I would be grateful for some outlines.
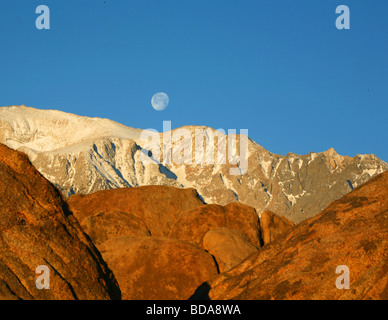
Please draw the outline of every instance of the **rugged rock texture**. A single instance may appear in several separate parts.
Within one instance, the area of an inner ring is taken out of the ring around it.
[[[204,204],[198,196],[197,191],[191,188],[187,189],[179,189],[167,186],[145,186],[137,188],[127,188],[112,190],[99,191],[89,195],[73,195],[68,199],[68,203],[72,211],[83,224],[89,223],[83,220],[88,216],[116,211],[126,214],[126,219],[132,219],[136,218],[143,222],[153,236],[167,236],[176,220],[182,211],[198,207]],[[117,226],[115,219],[110,220]],[[95,217],[92,219],[103,219]]]
[[[255,209],[239,203],[234,202],[225,206],[215,205],[206,205],[182,212],[170,230],[169,237],[177,239],[189,241],[199,246],[203,247],[203,240],[206,234],[211,230],[217,228],[226,228],[238,230],[246,237],[251,244],[257,247],[260,247],[260,228],[259,219]]]
[[[100,191],[90,195],[73,195],[68,200],[69,206],[79,220],[85,231],[96,244],[108,266],[113,270],[122,291],[123,299],[189,299],[199,286],[222,271],[230,269],[240,263],[260,246],[260,227],[258,215],[254,209],[239,203],[232,203],[224,207],[217,205],[204,205],[193,188],[183,189],[166,186],[145,186],[141,187]]]
[[[220,275],[196,291],[195,298],[227,299],[388,299],[388,173],[383,173],[357,188],[347,195],[331,204],[319,215],[303,222],[287,233],[268,245],[264,246],[256,255],[252,256],[230,271]],[[344,289],[340,290],[336,288],[336,280],[338,276],[335,269],[341,265],[349,266],[350,273],[350,289]]]
[[[123,299],[140,300],[147,300],[151,299],[162,300],[166,299],[173,300],[177,299],[181,300],[185,300],[189,298],[201,284],[218,274],[216,264],[212,256],[199,248],[189,243],[182,241],[157,237],[145,237],[141,238],[123,237],[120,237],[108,240],[98,246],[104,258],[112,268],[119,282]]]
[[[0,144],[0,294],[0,299],[119,299],[121,294],[115,279],[103,260],[100,254],[83,232],[78,222],[69,210],[59,191],[52,186],[31,164],[26,156]],[[50,289],[37,290],[36,285],[37,274],[35,275],[36,268],[41,265],[46,265],[50,271]]]
[[[215,257],[219,268],[220,273],[231,269],[239,264],[250,255],[258,252],[258,248],[251,243],[241,231],[235,229],[223,228],[215,228],[207,232],[203,240],[203,246],[205,250]]]
[[[295,226],[294,223],[283,217],[281,217],[274,213],[270,211],[266,211],[260,214],[260,223],[262,238],[264,244],[268,244],[276,239],[282,234],[291,230]]]
[[[226,146],[229,153],[229,136],[210,128],[193,126],[177,129],[167,133],[163,137],[171,136],[171,141],[162,142],[162,137],[158,138],[161,145],[172,150],[170,154],[172,162],[168,163],[154,153],[148,158],[150,147],[148,141],[141,136],[142,130],[130,128],[109,120],[76,116],[57,111],[41,110],[21,106],[0,108],[0,141],[15,149],[19,149],[27,153],[33,163],[43,175],[63,192],[66,197],[72,194],[87,194],[106,189],[150,185],[168,185],[178,187],[194,187],[206,202],[224,205],[234,201],[238,201],[253,207],[259,212],[270,210],[296,223],[313,216],[323,210],[327,205],[378,174],[387,170],[388,164],[373,155],[358,155],[354,157],[340,156],[332,149],[319,153],[312,152],[306,155],[288,154],[284,156],[274,154],[266,150],[250,139],[248,141],[248,170],[245,174],[236,176],[229,173],[231,168],[241,168],[241,160],[238,166],[215,156],[211,157],[214,163],[197,165],[195,153],[190,151],[197,145],[194,135],[202,137],[204,149],[209,146],[209,155],[213,151],[215,155]],[[174,161],[180,153],[188,150],[188,156],[183,160],[188,160],[192,156],[192,164]],[[147,165],[141,160],[143,156],[151,162]],[[186,136],[181,144],[181,136],[185,132]],[[237,135],[237,148],[241,137]]]
[[[87,233],[94,243],[98,245],[110,239],[124,236],[141,237],[152,236],[148,228],[141,219],[132,214],[116,211],[110,211],[106,213],[102,211],[101,212],[88,216],[81,221],[81,225],[86,233]]]

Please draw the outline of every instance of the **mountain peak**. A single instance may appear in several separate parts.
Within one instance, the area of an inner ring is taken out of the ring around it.
[[[301,155],[290,153],[285,157],[271,153],[252,140],[248,138],[248,165],[247,172],[238,176],[230,175],[230,168],[238,166],[230,163],[227,155],[225,163],[188,164],[184,163],[162,163],[146,154],[151,161],[147,164],[143,163],[145,142],[140,139],[142,130],[132,128],[107,119],[85,117],[54,110],[43,110],[22,106],[0,107],[0,142],[27,154],[37,169],[67,196],[74,194],[88,194],[99,190],[150,185],[166,185],[184,188],[192,187],[196,189],[205,202],[223,205],[236,201],[252,206],[260,213],[268,209],[297,223],[320,212],[326,205],[382,172],[388,170],[388,165],[376,157],[368,155],[352,157],[341,156],[332,148],[324,152]],[[205,129],[204,142],[212,150],[220,150],[220,139],[212,139],[211,134],[215,130],[201,125],[182,127],[193,133],[198,129]],[[183,150],[179,141],[172,141],[170,146],[174,156]],[[195,140],[182,146],[195,154]]]
[[[323,154],[327,155],[328,156],[333,156],[338,155],[338,154],[332,146],[331,148],[323,152]]]

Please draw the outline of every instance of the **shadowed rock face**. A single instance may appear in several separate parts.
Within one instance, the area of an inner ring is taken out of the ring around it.
[[[220,275],[197,290],[196,298],[227,299],[388,299],[388,173],[383,173],[353,191],[349,194],[331,204],[319,215],[303,222],[271,243],[265,246],[256,254],[252,256],[230,271]],[[350,271],[350,289],[340,290],[336,288],[336,279],[340,276],[336,272],[336,268],[341,265],[347,265]]]
[[[100,254],[83,232],[78,222],[69,210],[61,195],[30,163],[26,155],[20,153],[10,149],[4,145],[0,145],[0,293],[0,299],[119,299],[121,294],[113,275],[102,259]],[[50,271],[50,289],[37,290],[36,285],[35,269],[40,265],[46,265]]]

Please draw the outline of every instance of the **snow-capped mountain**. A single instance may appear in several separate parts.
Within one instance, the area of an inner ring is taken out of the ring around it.
[[[219,162],[204,164],[182,164],[172,161],[166,164],[147,151],[149,144],[144,138],[144,130],[131,128],[107,119],[84,117],[53,110],[41,110],[22,106],[0,107],[0,142],[14,149],[25,152],[41,174],[59,188],[66,197],[76,193],[86,194],[105,189],[151,185],[169,185],[179,187],[195,187],[206,203],[216,203],[224,205],[233,201],[239,201],[255,208],[259,214],[265,210],[270,210],[284,216],[297,223],[318,213],[330,203],[381,172],[388,170],[388,164],[373,155],[359,155],[352,157],[338,155],[333,148],[324,152],[301,155],[290,153],[284,156],[274,154],[266,150],[251,139],[247,139],[248,161],[247,173],[239,175],[230,175],[230,168],[239,166],[228,163]],[[204,148],[216,140],[212,151],[219,151],[222,146],[230,144],[228,137],[211,128],[189,126],[181,128],[192,137],[183,144],[178,140],[163,140],[161,134],[156,134],[163,141],[161,150],[172,150],[172,158],[195,145],[196,130],[201,130],[204,134]],[[242,143],[241,136],[237,136],[237,147]],[[173,136],[179,128],[168,133]],[[188,158],[194,157],[194,152],[188,154]],[[144,158],[150,161],[145,165]]]

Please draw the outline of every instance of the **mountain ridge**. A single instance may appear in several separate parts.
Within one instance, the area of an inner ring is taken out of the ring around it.
[[[83,117],[54,110],[43,110],[22,106],[0,107],[0,142],[12,148],[26,153],[37,169],[67,197],[73,194],[88,194],[100,190],[147,185],[167,185],[184,188],[193,187],[207,203],[225,205],[235,200],[253,207],[260,213],[268,209],[297,223],[318,213],[330,203],[349,192],[354,188],[380,173],[388,170],[388,165],[375,155],[341,156],[332,148],[323,152],[300,155],[291,152],[284,156],[270,152],[248,137],[248,145],[247,174],[236,176],[230,174],[230,169],[237,166],[229,163],[221,163],[189,164],[165,163],[151,157],[147,145],[141,138],[141,134],[150,132],[128,127],[108,119]],[[215,141],[210,150],[214,152],[219,151],[224,142],[229,149],[229,136],[204,126],[186,126],[166,132],[174,137],[174,133],[185,130],[192,137],[183,144],[183,148],[192,148],[195,143],[195,130],[203,130],[205,148]],[[167,141],[167,145],[160,143],[161,151],[164,147],[172,149],[172,158],[183,151],[177,140]],[[144,153],[150,159],[150,164],[143,165]],[[240,145],[241,138],[238,134],[236,146]],[[158,133],[159,141],[163,133]]]

